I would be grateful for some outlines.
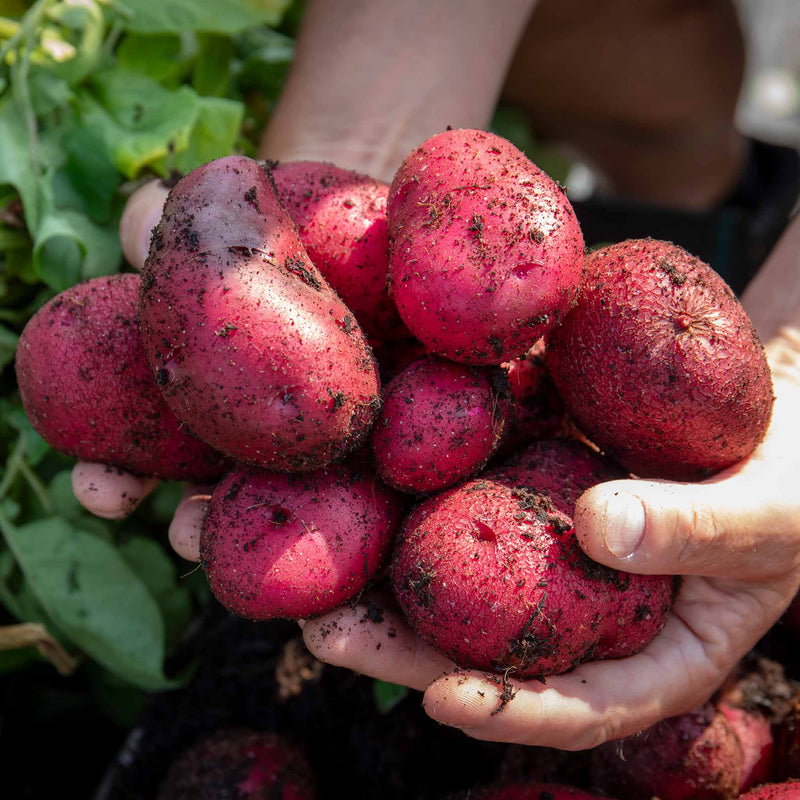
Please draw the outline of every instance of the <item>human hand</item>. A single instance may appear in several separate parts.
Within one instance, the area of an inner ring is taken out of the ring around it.
[[[757,451],[743,463],[699,484],[684,484],[656,481],[617,481],[596,486],[582,496],[575,511],[576,534],[588,555],[609,566],[633,572],[685,575],[667,624],[659,636],[640,654],[620,660],[587,663],[566,674],[539,681],[519,681],[456,668],[413,633],[399,614],[382,606],[382,622],[375,623],[366,601],[354,608],[345,608],[306,623],[303,635],[310,650],[321,660],[424,691],[424,708],[435,719],[481,739],[581,749],[643,729],[658,720],[687,711],[706,700],[789,604],[800,580],[800,504],[794,487],[800,475],[800,459],[796,445],[800,428],[792,411],[800,395],[800,387],[779,396],[769,434]],[[627,549],[625,533],[642,536],[630,555],[614,555]]]

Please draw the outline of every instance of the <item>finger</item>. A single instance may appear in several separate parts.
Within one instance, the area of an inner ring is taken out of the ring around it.
[[[548,678],[544,681],[515,681],[512,676],[489,676],[484,673],[468,672],[445,675],[428,686],[423,699],[424,709],[436,721],[459,728],[472,737],[484,740],[576,750],[594,747],[606,741],[631,735],[662,719],[688,711],[707,699],[727,673],[707,660],[699,642],[690,643],[683,624],[673,616],[660,635],[643,653],[625,659],[587,663],[566,674]],[[685,665],[692,659],[696,665],[689,673]],[[673,658],[678,650],[685,658]]]
[[[148,253],[152,231],[160,219],[165,201],[169,190],[159,179],[147,183],[133,193],[127,202],[120,221],[120,240],[125,257],[130,264],[137,269],[142,269]]]
[[[762,580],[797,568],[800,563],[800,516],[797,512],[796,488],[781,485],[782,474],[756,477],[736,470],[728,476],[701,483],[691,484],[638,480],[615,481],[597,485],[583,494],[575,506],[575,530],[582,547],[592,559],[612,567],[638,573],[700,575],[750,580]]]
[[[78,462],[72,470],[72,488],[77,499],[86,509],[96,516],[108,519],[121,519],[132,513],[144,498],[152,492],[159,483],[158,479],[136,476],[114,467],[102,464],[83,462]]]
[[[181,557],[189,561],[200,562],[200,540],[203,522],[211,495],[212,487],[204,485],[186,485],[182,498],[176,509],[170,524],[168,534],[170,544],[175,552]]]
[[[323,616],[307,620],[303,627],[303,635],[307,648],[322,661],[385,681],[422,690],[432,681],[454,668],[452,662],[437,653],[411,630],[398,612],[388,607],[380,597],[345,606]]]

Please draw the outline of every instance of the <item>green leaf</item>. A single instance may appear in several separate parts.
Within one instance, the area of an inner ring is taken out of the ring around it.
[[[45,610],[74,643],[112,672],[142,688],[156,690],[174,687],[177,683],[166,678],[163,673],[164,645],[164,626],[158,606],[144,584],[116,550],[105,542],[59,518],[48,518],[17,527],[5,520],[0,527],[32,590]]]
[[[34,429],[22,408],[18,406],[4,413],[4,417],[8,424],[22,436],[24,440],[25,459],[30,466],[36,466],[51,451],[50,447]]]
[[[388,713],[395,707],[408,695],[409,691],[407,687],[394,684],[375,679],[373,683],[373,693],[377,709],[381,713]]]
[[[180,81],[188,72],[198,49],[196,39],[192,34],[129,34],[122,39],[116,50],[117,64],[124,70],[142,75],[166,85],[170,85],[175,81]]]
[[[167,643],[175,643],[192,618],[193,608],[191,594],[187,589],[178,585],[175,566],[163,547],[153,540],[140,536],[133,536],[119,545],[118,550],[127,563],[137,574],[159,604],[165,622]]]
[[[12,186],[18,193],[22,203],[26,222],[29,230],[35,231],[38,225],[40,207],[40,193],[38,187],[38,176],[33,165],[29,131],[22,114],[14,102],[6,101],[0,108],[0,174],[0,185],[5,184]]]
[[[239,35],[235,41],[240,60],[236,68],[236,84],[240,92],[259,90],[270,100],[275,101],[282,90],[286,76],[294,55],[294,41],[288,37],[270,29],[259,29]]]
[[[0,370],[13,361],[15,356],[18,339],[18,336],[4,326],[0,325]]]
[[[291,0],[216,0],[212,3],[200,3],[193,0],[126,0],[124,6],[132,15],[126,24],[129,30],[142,33],[178,33],[188,30],[224,33],[233,33],[261,24],[278,25]]]
[[[175,152],[170,160],[164,159],[154,164],[155,168],[165,174],[170,167],[184,173],[188,172],[200,165],[233,152],[244,114],[244,106],[236,101],[219,98],[200,98],[198,118],[192,129],[186,149]]]
[[[54,290],[62,291],[83,280],[116,272],[121,262],[121,249],[118,233],[115,226],[101,226],[91,220],[86,214],[67,208],[52,208],[45,215],[35,237],[33,256],[34,269],[43,281]]]
[[[147,166],[171,153],[185,149],[199,110],[199,97],[190,87],[184,85],[175,91],[166,89],[147,77],[120,70],[112,70],[96,75],[91,82],[95,95],[84,92],[79,95],[81,114],[86,125],[95,125],[102,135],[117,169],[129,178],[134,178]]]
[[[211,34],[203,34],[199,37],[200,51],[195,61],[192,79],[192,85],[201,96],[208,96],[222,97],[229,94],[230,78],[230,66],[234,48],[231,37]]]
[[[102,131],[92,126],[71,128],[64,136],[63,146],[66,157],[64,172],[72,187],[78,195],[86,211],[93,221],[101,223],[107,222],[112,218],[114,205],[112,201],[120,185],[120,176],[106,149]]]

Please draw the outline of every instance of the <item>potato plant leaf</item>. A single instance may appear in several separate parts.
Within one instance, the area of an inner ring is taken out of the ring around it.
[[[381,713],[388,713],[402,701],[407,696],[409,691],[407,687],[375,679],[373,683],[373,694],[377,709]]]
[[[114,547],[58,517],[51,517],[16,527],[6,520],[0,527],[11,550],[36,597],[46,612],[74,643],[113,673],[145,689],[157,690],[175,687],[178,682],[167,679],[163,672],[165,640],[163,620],[157,604],[145,585]]]
[[[199,109],[199,97],[191,87],[184,86],[172,91],[144,76],[118,69],[106,71],[95,76],[92,82],[93,94],[82,92],[79,97],[84,124],[91,124],[101,132],[117,169],[128,178],[134,178],[146,167],[174,152],[179,152],[187,147],[191,130],[195,123]]]

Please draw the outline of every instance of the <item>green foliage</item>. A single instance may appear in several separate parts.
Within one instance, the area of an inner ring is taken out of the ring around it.
[[[71,461],[48,447],[27,421],[15,384],[12,365],[19,335],[28,319],[49,298],[79,281],[125,269],[117,229],[126,198],[139,183],[153,176],[168,177],[230,152],[251,152],[282,86],[293,52],[293,39],[276,29],[289,11],[292,31],[302,4],[288,0],[221,0],[206,5],[192,0],[35,0],[0,0],[0,401],[0,620],[41,623],[69,652],[80,659],[99,701],[123,721],[131,721],[145,692],[175,687],[185,676],[165,675],[164,665],[208,594],[203,581],[185,567],[167,545],[165,530],[182,487],[165,483],[131,520],[113,523],[90,516],[77,502],[71,490]],[[0,673],[41,663],[42,657],[31,649],[0,653]]]

